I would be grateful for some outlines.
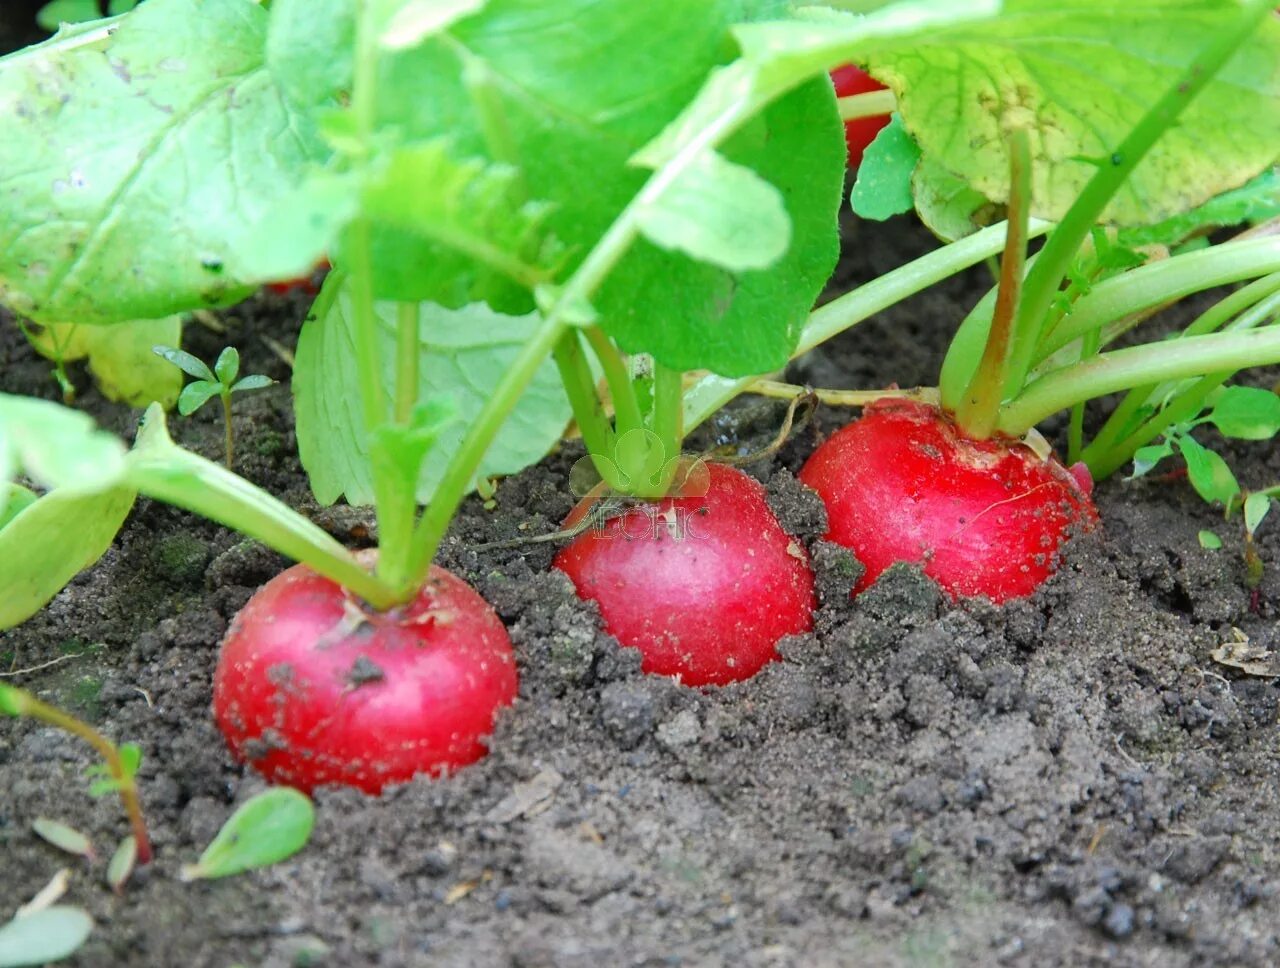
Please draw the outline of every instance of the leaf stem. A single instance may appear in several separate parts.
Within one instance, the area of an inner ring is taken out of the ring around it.
[[[1099,167],[1047,241],[1024,283],[1017,328],[1035,336],[1019,345],[1010,369],[1009,389],[1015,394],[1024,386],[1054,298],[1079,249],[1107,205],[1143,157],[1255,29],[1258,23],[1269,15],[1275,0],[1246,0],[1231,28],[1218,32],[1148,111],[1108,158],[1100,162]]]
[[[583,332],[602,368],[614,407],[616,431],[620,437],[628,431],[643,428],[643,419],[632,379],[625,360],[613,342],[599,326],[585,327]]]
[[[409,424],[418,396],[420,348],[419,341],[419,327],[420,303],[402,302],[397,305],[397,346],[394,418],[399,424]]]
[[[41,721],[81,738],[95,749],[105,762],[117,789],[137,846],[137,864],[146,866],[152,859],[152,849],[135,779],[125,766],[118,747],[87,723],[51,705],[44,703],[25,690],[0,683],[0,709]]]
[[[1004,407],[997,429],[1011,436],[1020,436],[1041,420],[1078,402],[1133,387],[1161,381],[1203,376],[1221,371],[1280,362],[1280,326],[1260,330],[1223,333],[1179,339],[1109,352],[1049,374],[1035,381]]]
[[[652,431],[657,435],[663,459],[662,471],[654,494],[643,493],[637,496],[656,498],[665,496],[678,466],[678,459],[681,455],[683,442],[683,403],[684,383],[682,371],[667,367],[654,361],[654,405],[652,413]]]
[[[1224,298],[1204,312],[1183,330],[1182,337],[1201,335],[1216,331],[1237,315],[1259,304],[1268,297],[1280,291],[1280,273],[1275,273],[1255,281]],[[1138,414],[1148,402],[1157,384],[1148,384],[1129,391],[1096,434],[1081,458],[1087,461],[1117,446],[1122,439],[1133,432]]]
[[[1008,226],[994,311],[982,357],[956,411],[957,424],[970,436],[978,440],[991,436],[1003,398],[1011,359],[1020,344],[1028,340],[1027,321],[1018,311],[1027,255],[1029,209],[1031,197],[1031,156],[1029,135],[1024,127],[1011,131],[1009,139],[1010,165],[1010,194]]]
[[[1087,332],[1153,306],[1158,306],[1207,289],[1280,272],[1280,235],[1223,243],[1146,265],[1101,282],[1078,301],[1074,310],[1046,340],[1036,354],[1042,360]]]
[[[154,404],[146,413],[137,446],[129,454],[128,482],[143,494],[209,518],[261,542],[351,590],[376,608],[387,608],[397,603],[395,589],[364,569],[344,547],[315,524],[268,493],[221,466],[174,444],[165,428],[163,411]]]
[[[565,332],[552,352],[561,376],[561,380],[590,457],[604,479],[609,480],[608,466],[615,458],[616,437],[599,399],[592,373],[586,359],[577,330]]]
[[[841,121],[850,121],[864,118],[891,114],[897,107],[896,97],[892,91],[887,89],[867,92],[838,98],[837,105]]]
[[[802,331],[792,359],[909,297],[998,253],[1005,243],[1006,223],[999,223],[937,249],[881,276],[829,302],[811,313]],[[749,389],[758,377],[728,378],[710,374],[701,378],[685,392],[685,432],[698,426],[732,399]],[[1028,231],[1028,237],[1040,236],[1052,226],[1049,222],[1031,219]]]

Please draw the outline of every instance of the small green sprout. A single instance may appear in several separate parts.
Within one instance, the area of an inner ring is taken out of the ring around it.
[[[32,718],[72,733],[89,743],[103,758],[104,764],[91,768],[89,774],[103,777],[94,782],[90,791],[94,797],[109,792],[118,792],[130,822],[136,845],[136,862],[144,865],[150,862],[152,852],[135,780],[135,776],[141,759],[141,750],[134,744],[118,747],[86,723],[40,700],[25,690],[0,683],[0,715]]]
[[[195,356],[179,349],[158,345],[152,351],[196,379],[184,387],[177,402],[177,410],[184,416],[189,416],[215,396],[221,398],[225,428],[225,467],[232,470],[234,458],[231,402],[232,393],[268,387],[277,382],[265,376],[251,375],[237,380],[240,363],[238,351],[233,347],[227,347],[222,350],[212,370]]]
[[[0,928],[0,968],[18,968],[22,966],[37,966],[61,960],[70,956],[84,943],[92,929],[94,923],[87,913],[78,908],[58,905],[16,916]]]

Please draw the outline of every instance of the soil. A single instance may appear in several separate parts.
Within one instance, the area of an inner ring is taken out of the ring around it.
[[[822,595],[815,633],[785,640],[782,660],[742,685],[697,691],[639,673],[636,653],[618,648],[561,575],[548,571],[553,545],[477,552],[475,545],[553,529],[572,505],[567,472],[581,450],[572,444],[499,487],[494,511],[468,502],[443,549],[442,563],[475,584],[510,627],[522,674],[519,702],[502,718],[487,759],[447,780],[418,780],[374,800],[350,791],[320,791],[315,836],[302,854],[268,869],[210,883],[182,884],[176,875],[262,782],[231,759],[210,719],[210,684],[220,636],[252,591],[286,564],[277,554],[183,513],[143,499],[110,551],[29,622],[0,635],[0,661],[7,678],[146,751],[139,778],[158,858],[118,897],[104,884],[103,863],[75,863],[34,836],[31,821],[53,816],[89,834],[105,856],[127,829],[115,800],[89,798],[82,772],[94,761],[82,743],[28,721],[0,725],[1,918],[32,896],[63,866],[73,870],[67,901],[87,907],[98,926],[71,965],[104,966],[620,966],[1272,965],[1280,962],[1280,777],[1275,680],[1248,676],[1209,655],[1237,629],[1264,648],[1280,646],[1280,569],[1269,563],[1256,595],[1247,591],[1239,535],[1180,480],[1105,481],[1096,492],[1104,529],[1074,541],[1058,574],[1033,599],[1004,607],[946,600],[915,568],[892,568],[865,596],[847,599],[857,568],[847,553],[821,542],[822,510],[791,476],[816,443],[806,430],[770,461],[753,465],[787,526],[810,545]],[[793,367],[792,378],[829,387],[932,383],[949,330],[991,282],[981,267],[867,323]],[[372,525],[365,510],[316,507],[297,459],[287,382],[236,401],[242,473],[311,515],[352,546],[368,543]],[[288,381],[288,367],[264,340],[293,345],[303,299],[265,296],[220,315],[226,334],[189,326],[185,346],[207,359],[230,341],[250,371]],[[931,246],[922,230],[903,220],[884,226],[849,223],[838,286],[874,276]],[[8,318],[0,320],[0,390],[56,398],[57,388]],[[753,449],[779,425],[779,404],[744,400],[699,439]],[[1243,483],[1258,485],[1280,478],[1280,456],[1265,442],[1224,448]],[[222,438],[217,412],[172,421],[178,440],[216,459]],[[77,364],[78,406],[127,435],[138,414],[103,400]],[[1259,547],[1267,563],[1280,561],[1278,531],[1264,526]],[[1199,546],[1201,528],[1224,536],[1219,552]],[[846,414],[824,412],[819,428],[833,428]]]

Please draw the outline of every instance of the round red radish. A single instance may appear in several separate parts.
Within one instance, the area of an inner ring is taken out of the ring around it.
[[[985,597],[997,603],[1031,594],[1054,570],[1059,551],[1073,530],[1090,530],[1098,521],[1089,493],[1077,477],[1052,458],[1045,460],[1015,440],[971,440],[935,407],[903,400],[882,400],[866,407],[863,417],[840,430],[818,448],[801,471],[799,479],[819,493],[828,509],[828,539],[851,549],[867,570],[853,591],[861,592],[894,562],[918,562],[952,597]]]
[[[487,603],[461,579],[436,566],[415,601],[382,614],[363,607],[336,583],[299,564],[276,576],[256,593],[236,617],[224,641],[214,681],[214,714],[233,753],[271,780],[307,791],[324,784],[343,784],[376,794],[386,785],[407,781],[417,774],[440,774],[484,757],[497,712],[516,698],[517,673],[508,633]]]
[[[622,645],[639,649],[645,672],[678,677],[687,685],[723,684],[748,678],[776,656],[776,644],[781,637],[810,630],[814,605],[813,577],[804,548],[784,531],[766,502],[762,486],[742,472],[722,464],[708,464],[708,493],[699,497],[670,497],[637,507],[608,520],[601,529],[586,531],[558,553],[554,564],[572,579],[580,597],[598,602],[607,629]],[[566,519],[571,528],[591,507],[587,498]]]
[[[846,121],[844,125],[848,156],[848,167],[855,168],[860,164],[865,150],[875,138],[879,131],[889,123],[890,118],[887,114],[867,117]],[[845,65],[832,71],[831,76],[838,98],[887,89],[881,84],[855,65]]]

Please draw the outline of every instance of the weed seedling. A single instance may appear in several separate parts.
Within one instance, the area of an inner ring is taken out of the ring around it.
[[[179,414],[189,416],[216,396],[221,400],[224,424],[225,444],[225,465],[229,471],[233,469],[234,451],[232,415],[232,394],[271,386],[275,381],[263,375],[250,375],[238,379],[240,361],[238,351],[230,345],[221,351],[212,369],[193,355],[179,349],[163,346],[154,346],[153,352],[196,379],[183,388],[177,403]]]
[[[128,744],[118,747],[86,723],[36,698],[24,690],[0,683],[0,714],[16,717],[29,717],[66,731],[86,741],[98,752],[104,762],[90,769],[90,775],[96,777],[90,787],[90,793],[95,796],[111,792],[118,793],[129,821],[136,846],[137,863],[145,865],[151,861],[152,852],[135,778],[141,759],[141,751],[136,745]]]

